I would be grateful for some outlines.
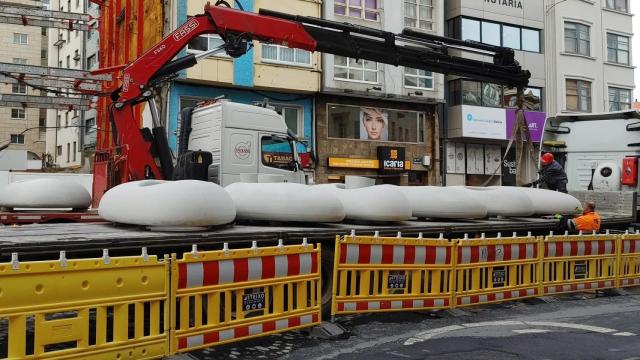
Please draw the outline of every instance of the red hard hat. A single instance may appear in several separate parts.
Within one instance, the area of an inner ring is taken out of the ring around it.
[[[541,161],[542,165],[547,165],[551,164],[554,160],[554,158],[553,154],[549,153],[544,153],[541,157]]]

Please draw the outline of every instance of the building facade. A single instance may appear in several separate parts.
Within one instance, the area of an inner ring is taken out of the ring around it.
[[[96,116],[96,110],[60,110],[48,109],[47,114],[47,153],[52,159],[56,167],[65,168],[78,168],[85,166],[89,167],[92,160],[90,151],[85,153],[85,150],[95,148]],[[95,19],[90,22],[92,29],[86,32],[75,30],[49,29],[48,44],[48,66],[52,67],[82,70],[92,70],[98,68],[98,47],[99,35],[97,30],[98,6],[87,0],[50,0],[49,5],[50,9],[63,12],[88,13]]]
[[[40,160],[45,151],[45,112],[35,108],[12,108],[0,107],[0,144],[5,145],[11,143],[8,149],[26,151],[28,160]],[[30,65],[46,65],[46,45],[44,49],[43,42],[46,44],[46,30],[36,26],[28,26],[5,24],[0,24],[0,62]],[[22,84],[2,84],[0,86],[0,93],[23,95],[41,95],[39,91]],[[11,0],[4,4],[11,6],[31,7],[35,9],[42,8],[42,2],[31,0]]]
[[[515,185],[515,154],[505,152],[515,121],[516,89],[490,83],[449,76],[447,80],[446,142],[443,163],[446,185]],[[531,72],[529,87],[524,89],[526,116],[533,142],[540,144],[546,114],[545,100],[547,96],[544,37],[545,15],[543,0],[529,0],[500,1],[492,0],[453,0],[446,2],[445,14],[447,23],[446,30],[447,36],[464,40],[468,40],[514,49],[516,59],[523,68]],[[491,57],[461,52],[463,57],[492,62]]]
[[[546,34],[547,70],[547,106],[549,114],[563,113],[619,111],[632,108],[634,80],[634,71],[631,47],[633,33],[632,22],[633,16],[630,12],[630,0],[602,0],[588,1],[570,0],[562,2],[548,1],[546,5],[546,19],[548,30]]]
[[[223,53],[215,55],[199,60],[198,64],[182,72],[179,78],[170,85],[166,105],[166,121],[170,146],[176,151],[180,124],[179,114],[182,109],[193,106],[202,101],[222,96],[231,101],[248,104],[257,104],[271,107],[283,116],[289,129],[303,141],[298,148],[307,177],[312,177],[311,153],[314,146],[314,94],[320,90],[321,70],[320,55],[311,53],[307,51],[256,42],[246,55],[236,59],[230,57]],[[257,12],[262,8],[284,12],[316,17],[320,16],[321,2],[304,0],[271,1],[265,0],[241,0],[243,10]],[[171,11],[174,27],[185,22],[189,16],[202,13],[207,0],[190,1],[181,0],[173,2]],[[212,49],[223,43],[218,35],[203,35],[190,43],[185,52],[196,54]]]
[[[396,66],[328,54],[323,54],[322,88],[316,99],[317,160],[316,179],[318,183],[345,181],[345,176],[354,175],[374,178],[377,183],[387,183],[401,185],[418,185],[435,184],[439,177],[439,123],[438,108],[444,98],[444,76],[427,71]],[[443,17],[444,0],[408,0],[404,1],[388,0],[328,0],[323,2],[323,18],[330,20],[366,26],[397,33],[408,27],[431,34],[444,35]]]

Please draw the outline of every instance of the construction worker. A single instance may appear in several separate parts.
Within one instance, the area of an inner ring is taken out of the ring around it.
[[[567,186],[568,178],[562,166],[558,162],[554,160],[553,154],[549,153],[544,153],[541,157],[541,169],[539,173],[539,178],[533,182],[523,185],[526,187],[531,186],[535,186],[539,184],[545,184],[549,190],[557,191],[567,193]]]
[[[600,215],[595,210],[595,203],[590,201],[585,201],[583,205],[583,215],[573,218],[557,215],[555,216],[560,219],[559,226],[561,230],[578,231],[588,232],[599,231],[601,223]]]

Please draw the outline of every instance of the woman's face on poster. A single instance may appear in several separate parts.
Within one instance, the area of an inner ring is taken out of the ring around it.
[[[367,134],[369,140],[380,140],[385,124],[384,117],[381,111],[377,109],[371,108],[363,108],[363,125],[366,130]]]

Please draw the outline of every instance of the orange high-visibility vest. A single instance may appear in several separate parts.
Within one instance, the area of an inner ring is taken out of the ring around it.
[[[591,212],[575,218],[574,217],[573,221],[577,230],[581,230],[586,232],[599,231],[601,223],[601,219],[598,213],[594,212]]]

